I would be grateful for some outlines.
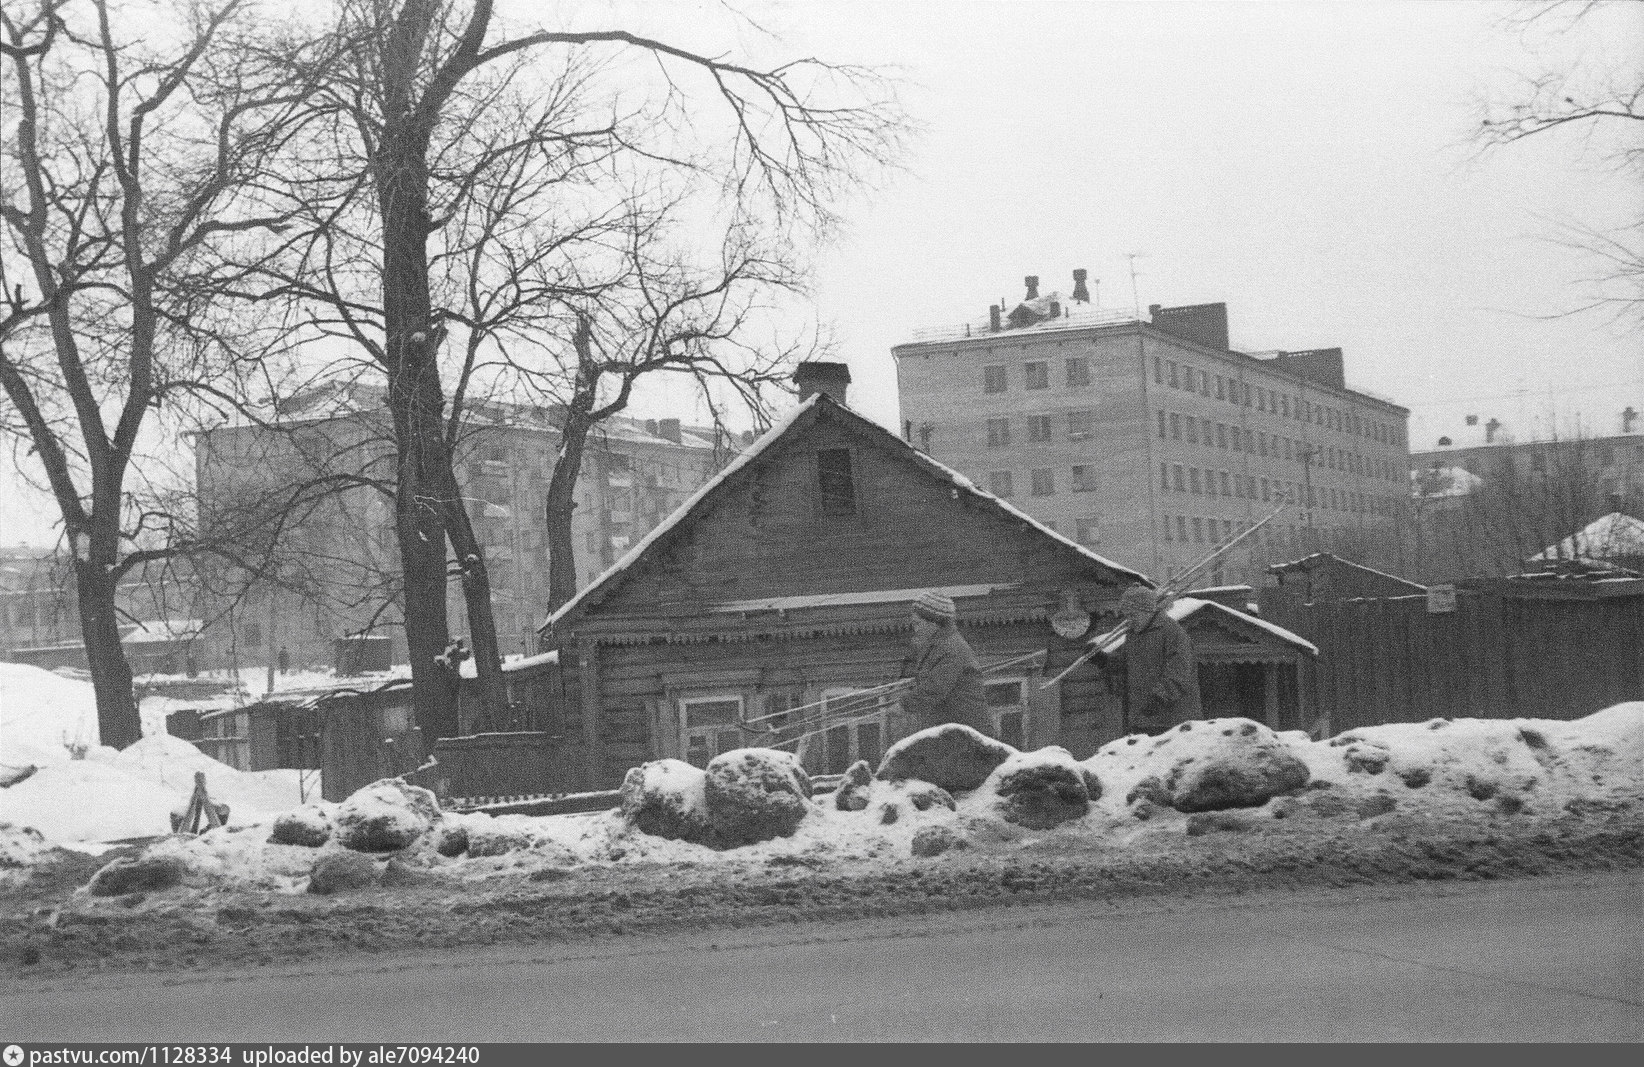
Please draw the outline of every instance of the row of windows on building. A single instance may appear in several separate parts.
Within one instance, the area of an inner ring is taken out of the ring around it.
[[[1093,465],[1072,465],[1070,473],[1071,477],[1064,483],[1072,492],[1094,492],[1099,490],[1099,469]],[[1057,468],[1039,468],[1029,471],[1029,496],[1044,497],[1055,495],[1057,491]],[[988,472],[988,484],[990,493],[995,496],[1008,499],[1015,495],[1014,472],[1006,470]]]
[[[1386,445],[1403,445],[1401,428],[1396,424],[1367,418],[1349,410],[1337,408],[1228,377],[1213,375],[1192,366],[1154,356],[1154,379],[1155,383],[1299,421],[1313,424],[1338,432],[1362,437]]]
[[[1028,390],[1047,390],[1050,384],[1050,361],[1027,361],[1022,364],[1024,388]],[[1083,356],[1064,360],[1064,381],[1067,388],[1083,388],[1091,385],[1089,360]],[[991,395],[1008,392],[1009,382],[1008,369],[1005,365],[995,364],[983,366],[983,392]]]
[[[1223,544],[1246,532],[1254,524],[1246,521],[1166,514],[1160,517],[1159,541],[1177,544],[1200,543],[1214,545]],[[1273,523],[1264,527],[1251,537],[1252,546],[1302,548],[1308,540],[1309,529],[1303,525]],[[1344,530],[1326,527],[1312,530],[1313,542],[1338,543]],[[1173,568],[1169,576],[1175,577]]]
[[[1156,412],[1157,436],[1162,440],[1184,440],[1189,444],[1299,462],[1305,461],[1309,453],[1305,442],[1278,435],[1222,423],[1190,414],[1170,412],[1161,409]],[[1353,451],[1326,446],[1313,449],[1320,465],[1328,469],[1395,482],[1407,477],[1386,457],[1369,456]]]
[[[1274,503],[1280,502],[1299,503],[1310,491],[1311,497],[1305,506],[1351,513],[1367,513],[1392,516],[1401,497],[1324,486],[1310,489],[1296,482],[1161,462],[1159,467],[1160,487],[1162,491],[1226,497]]]
[[[1044,443],[1052,440],[1057,420],[1055,416],[1044,414],[1026,416],[1027,440],[1031,443]],[[1085,440],[1091,435],[1094,424],[1094,413],[1088,410],[1066,412],[1067,439],[1074,441]],[[1008,447],[1012,441],[1012,420],[1008,418],[989,418],[987,422],[987,447]]]

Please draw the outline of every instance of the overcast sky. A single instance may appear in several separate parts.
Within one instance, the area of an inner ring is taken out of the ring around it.
[[[1516,35],[1499,23],[1516,5],[1472,3],[1249,3],[813,2],[745,7],[783,40],[772,53],[901,66],[909,81],[904,103],[927,130],[913,145],[906,172],[850,208],[848,230],[819,260],[817,315],[832,327],[855,378],[852,405],[891,428],[899,425],[891,347],[921,328],[982,317],[991,301],[1020,299],[1023,275],[1038,274],[1045,289],[1069,290],[1073,268],[1088,268],[1104,308],[1133,306],[1128,254],[1136,251],[1138,305],[1226,301],[1235,347],[1245,350],[1344,347],[1348,382],[1411,408],[1411,447],[1426,448],[1474,412],[1523,432],[1555,410],[1561,433],[1578,412],[1587,433],[1615,433],[1617,412],[1629,404],[1644,411],[1644,345],[1602,313],[1557,317],[1587,301],[1594,262],[1553,242],[1565,224],[1614,229],[1634,216],[1641,193],[1636,179],[1604,164],[1618,135],[1547,137],[1481,156],[1469,139],[1480,93],[1510,93],[1517,77],[1573,54],[1594,67],[1638,61],[1644,49],[1644,4],[1623,4],[1561,37]],[[664,28],[711,21],[719,5],[582,5],[577,19],[594,22],[637,13]],[[49,515],[0,485],[1,542],[51,540]]]

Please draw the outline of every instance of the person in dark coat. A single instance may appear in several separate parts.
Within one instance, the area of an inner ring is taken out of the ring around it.
[[[994,733],[984,697],[981,668],[972,650],[956,629],[956,608],[949,597],[926,592],[913,605],[913,649],[903,676],[913,678],[913,685],[900,697],[902,715],[897,720],[901,728],[892,732],[903,734],[948,723],[962,723],[990,736]]]
[[[1127,732],[1157,735],[1176,725],[1202,717],[1195,656],[1192,643],[1184,629],[1161,607],[1153,590],[1141,585],[1128,587],[1122,595],[1118,609],[1129,625],[1123,644],[1116,652],[1095,657],[1109,681],[1109,688],[1124,694]]]

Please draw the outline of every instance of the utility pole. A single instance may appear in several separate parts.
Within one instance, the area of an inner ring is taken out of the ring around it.
[[[1307,548],[1311,551],[1316,550],[1313,516],[1314,497],[1311,481],[1311,470],[1313,457],[1321,450],[1316,446],[1304,445],[1301,453],[1304,465],[1304,526],[1306,533]]]

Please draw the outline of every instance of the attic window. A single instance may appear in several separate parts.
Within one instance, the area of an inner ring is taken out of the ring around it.
[[[817,464],[822,514],[829,516],[851,516],[857,514],[857,507],[851,451],[847,449],[822,449],[817,452]]]

